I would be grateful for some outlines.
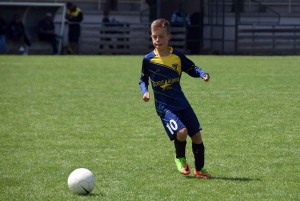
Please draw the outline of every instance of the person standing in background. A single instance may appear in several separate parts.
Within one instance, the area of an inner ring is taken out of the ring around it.
[[[68,48],[68,52],[71,53],[79,54],[79,40],[81,29],[80,24],[83,19],[83,15],[81,9],[79,8],[75,5],[70,2],[68,2],[67,5],[67,12],[65,17],[69,22],[68,40],[69,44]]]
[[[185,35],[187,31],[186,28],[189,24],[190,26],[190,18],[188,14],[183,10],[183,4],[181,3],[179,3],[178,8],[173,13],[171,17],[171,23],[173,27],[180,27],[184,28],[185,31],[181,30],[182,31],[173,31],[172,34],[173,36],[172,41],[176,41],[177,42],[182,43],[182,45],[173,45],[173,47],[183,50],[185,47],[186,46],[185,41]]]
[[[20,16],[19,14],[15,14],[13,20],[10,22],[8,31],[9,35],[10,38],[14,41],[18,42],[20,46],[19,51],[23,53],[23,55],[27,55],[28,48],[27,47],[27,46],[31,46],[31,42],[30,41],[26,35],[25,30],[25,28],[20,18]]]
[[[178,6],[178,9],[174,11],[174,12],[171,17],[171,23],[176,26],[179,26],[190,25],[190,18],[188,14],[184,12],[183,8],[183,4],[181,2]]]
[[[14,41],[15,41],[19,42],[20,46],[19,51],[21,52],[25,52],[26,48],[25,43],[25,29],[23,24],[20,19],[20,15],[19,14],[15,14],[13,20],[10,22],[9,27],[9,37]]]
[[[57,42],[59,42],[56,40],[55,27],[52,19],[52,15],[51,13],[47,13],[44,19],[40,21],[39,26],[39,32],[38,34],[39,40],[46,41],[50,42],[50,43],[52,47],[53,54],[58,54]]]

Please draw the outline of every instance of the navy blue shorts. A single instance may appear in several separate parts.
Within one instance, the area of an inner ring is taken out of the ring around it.
[[[167,111],[164,114],[160,115],[161,120],[168,135],[170,139],[170,140],[174,140],[176,135],[178,131],[184,128],[186,128],[188,132],[188,135],[191,137],[197,133],[198,131],[202,130],[200,123],[196,115],[191,107],[187,108],[183,109],[185,110],[176,111],[172,112],[173,111]]]

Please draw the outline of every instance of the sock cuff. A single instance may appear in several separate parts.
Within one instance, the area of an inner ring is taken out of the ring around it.
[[[186,143],[188,142],[184,141],[180,141],[176,139],[175,138],[174,144],[175,146],[176,158],[180,158],[185,157]]]
[[[174,144],[182,145],[186,145],[187,141],[186,140],[184,141],[179,141],[176,137],[174,141],[176,143]]]
[[[195,148],[193,147],[197,148],[200,147],[204,147],[204,143],[203,142],[200,144],[196,144],[192,142],[192,147]]]

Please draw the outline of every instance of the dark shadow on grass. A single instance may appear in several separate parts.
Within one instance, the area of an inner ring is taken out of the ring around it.
[[[257,178],[252,178],[236,177],[212,177],[209,179],[205,179],[208,180],[219,180],[234,181],[240,181],[244,182],[255,181],[262,181],[261,179]],[[200,179],[198,178],[190,175],[185,177],[188,179]]]
[[[210,179],[217,180],[221,180],[236,181],[262,181],[262,180],[258,178],[253,178],[255,179],[251,178],[247,178],[233,177],[213,177]]]

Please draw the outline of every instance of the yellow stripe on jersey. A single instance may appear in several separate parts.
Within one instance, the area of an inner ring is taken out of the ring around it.
[[[160,65],[161,66],[166,67],[175,71],[178,72],[179,76],[181,73],[181,62],[180,58],[176,55],[175,54],[171,54],[165,57],[160,57],[156,56],[151,59],[150,62],[154,64]]]
[[[71,15],[73,17],[77,17],[81,11],[81,9],[77,7],[76,6],[76,10],[74,11],[72,11],[68,9],[67,11],[67,15]]]

